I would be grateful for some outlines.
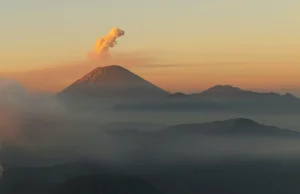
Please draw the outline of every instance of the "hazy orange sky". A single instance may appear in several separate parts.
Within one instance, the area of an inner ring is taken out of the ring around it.
[[[247,89],[253,89],[265,91],[290,92],[300,94],[300,34],[299,17],[300,1],[296,0],[254,0],[250,1],[242,0],[203,0],[199,1],[191,0],[164,1],[168,6],[161,6],[159,0],[145,1],[129,0],[125,1],[119,0],[102,2],[90,0],[83,1],[57,0],[42,3],[37,0],[28,0],[23,2],[6,1],[0,8],[1,33],[0,38],[0,75],[11,77],[20,81],[25,86],[31,89],[55,92],[60,90],[97,66],[86,61],[86,53],[91,50],[96,39],[106,34],[110,28],[117,26],[126,31],[125,36],[118,39],[118,44],[112,51],[117,61],[135,73],[152,82],[170,91],[197,92],[216,84],[229,84]]]

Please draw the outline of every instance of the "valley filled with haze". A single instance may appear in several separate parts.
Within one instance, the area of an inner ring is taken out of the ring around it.
[[[298,120],[300,113],[300,99],[291,94],[263,93],[245,90],[229,85],[217,85],[202,92],[193,94],[171,93],[151,83],[119,65],[110,65],[94,69],[54,95],[29,91],[16,81],[6,79],[1,80],[1,117],[0,128],[2,177],[0,181],[0,192],[8,193],[125,193],[239,193],[281,193],[288,187],[289,194],[299,192],[297,184],[300,168],[298,164],[300,147],[300,124]]]
[[[294,0],[239,1],[235,0],[215,1],[129,1],[51,1],[42,3],[36,0],[29,0],[25,3],[9,1],[0,6],[1,35],[0,54],[0,194],[300,194],[300,73],[298,12],[300,3]]]

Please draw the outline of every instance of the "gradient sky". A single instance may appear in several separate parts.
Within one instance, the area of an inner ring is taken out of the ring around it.
[[[153,82],[172,91],[180,90],[187,91],[195,91],[214,84],[230,84],[242,87],[281,91],[282,90],[300,92],[300,0],[294,0],[153,0],[149,1],[137,0],[116,0],[112,1],[90,0],[53,0],[49,1],[33,0],[2,0],[0,8],[0,20],[1,26],[0,43],[0,72],[29,70],[29,69],[49,67],[66,62],[85,60],[87,52],[92,49],[95,40],[107,33],[109,29],[116,26],[126,31],[126,35],[118,40],[118,45],[112,52],[138,52],[153,53],[162,63],[173,64],[168,67],[134,68],[133,71]]]

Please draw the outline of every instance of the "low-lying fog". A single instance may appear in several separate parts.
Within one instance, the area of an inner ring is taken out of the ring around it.
[[[218,160],[233,157],[284,157],[297,156],[300,150],[300,141],[296,140],[256,138],[206,138],[194,136],[184,136],[181,140],[168,138],[158,140],[150,133],[144,136],[127,134],[117,136],[112,133],[107,133],[107,130],[120,129],[137,129],[143,131],[155,131],[171,125],[185,123],[198,123],[240,117],[246,117],[261,123],[280,127],[300,130],[300,123],[295,115],[270,116],[211,114],[186,112],[176,113],[167,112],[145,113],[102,111],[95,113],[69,111],[52,96],[37,94],[17,94],[19,95],[1,96],[0,107],[0,140],[2,145],[1,160],[4,165],[37,165],[48,164],[70,161],[82,158],[95,159],[102,162],[112,164],[129,164],[134,161],[150,163],[161,162],[165,163],[182,161],[205,160]]]

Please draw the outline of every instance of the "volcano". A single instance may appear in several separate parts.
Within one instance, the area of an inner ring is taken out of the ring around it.
[[[117,99],[134,99],[147,98],[151,99],[169,95],[170,93],[147,81],[137,75],[126,69],[120,66],[116,65],[110,65],[112,66],[99,67],[95,69],[81,78],[60,92],[58,95],[61,98],[65,98],[69,97],[73,99],[76,98],[89,98],[96,99],[100,98]]]

